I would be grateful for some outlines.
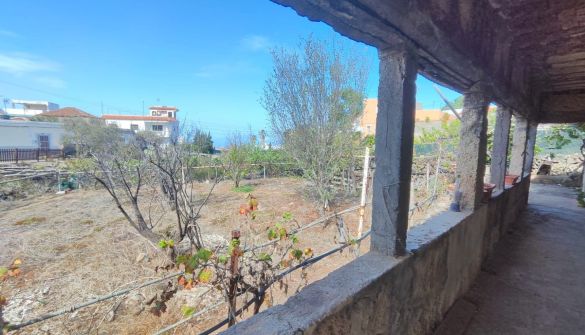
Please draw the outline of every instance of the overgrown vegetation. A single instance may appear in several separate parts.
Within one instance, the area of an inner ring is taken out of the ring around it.
[[[227,151],[222,156],[222,161],[227,174],[233,180],[235,189],[240,186],[240,182],[249,169],[250,155],[252,151],[252,144],[245,141],[240,133],[236,132],[229,137]]]
[[[304,175],[311,183],[323,208],[327,209],[334,196],[332,185],[333,178],[347,167],[355,150],[353,135],[353,126],[356,119],[362,113],[367,70],[364,59],[358,55],[350,53],[335,45],[309,37],[301,43],[298,50],[276,49],[272,51],[273,67],[272,73],[266,81],[261,102],[264,108],[268,111],[274,135],[283,148],[301,167]]]
[[[578,123],[576,124],[565,124],[553,126],[549,134],[545,138],[547,143],[557,149],[560,149],[570,144],[575,141],[581,141],[580,150],[582,157],[580,166],[582,167],[581,186],[581,191],[578,197],[578,202],[581,206],[585,206],[585,201],[582,196],[585,192],[585,123]]]

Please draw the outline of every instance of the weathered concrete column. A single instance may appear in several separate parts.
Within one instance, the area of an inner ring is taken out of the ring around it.
[[[509,134],[511,122],[511,112],[507,107],[498,106],[496,118],[496,122],[494,128],[493,143],[490,170],[490,182],[496,185],[496,189],[503,190],[505,186],[505,178],[506,172],[509,141]]]
[[[531,173],[533,164],[535,145],[537,133],[538,124],[536,123],[529,122],[528,125],[527,137],[526,148],[526,155],[524,161],[523,176],[527,176]]]
[[[373,183],[372,228],[371,249],[387,255],[403,255],[406,250],[406,235],[408,224],[410,185],[412,165],[416,89],[415,82],[417,71],[417,65],[413,54],[408,51],[406,47],[399,46],[390,50],[379,50],[380,72],[378,95],[378,109],[376,129],[376,168]]]
[[[528,125],[528,120],[522,117],[515,116],[515,127],[512,142],[512,152],[509,170],[510,175],[511,174],[520,176],[519,179],[523,179],[523,173],[526,154],[526,148],[528,133],[529,126]]]
[[[486,159],[487,141],[487,112],[490,101],[479,85],[464,95],[464,101],[460,137],[460,142],[457,161],[457,176],[459,180],[459,190],[462,194],[460,205],[461,210],[473,210],[477,208],[481,202],[483,191]]]

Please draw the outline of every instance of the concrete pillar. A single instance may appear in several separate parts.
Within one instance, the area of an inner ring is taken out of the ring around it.
[[[528,134],[528,120],[522,117],[515,116],[515,127],[512,142],[512,152],[509,170],[510,174],[521,176],[519,179],[523,179],[523,175],[524,165],[526,154],[526,146]]]
[[[372,228],[371,249],[384,254],[397,256],[402,255],[406,252],[406,234],[408,226],[409,200],[412,163],[416,88],[415,83],[417,72],[417,65],[413,54],[408,51],[404,46],[399,46],[395,48],[379,51],[380,69],[378,100],[378,109],[376,129],[376,167],[373,183]]]
[[[487,111],[489,106],[490,100],[481,89],[478,87],[465,94],[462,116],[460,138],[460,142],[457,160],[457,176],[459,180],[459,190],[462,195],[459,203],[461,210],[473,210],[477,208],[481,202],[483,191],[486,159],[487,141]]]
[[[526,150],[526,154],[524,162],[523,172],[523,176],[527,176],[531,174],[533,164],[535,145],[537,133],[538,124],[536,123],[529,122],[528,126],[527,137]]]
[[[494,128],[493,143],[490,170],[490,182],[496,185],[496,189],[503,190],[505,185],[505,178],[506,172],[509,141],[509,134],[511,122],[511,113],[509,109],[501,106],[498,106],[496,118],[496,122]]]

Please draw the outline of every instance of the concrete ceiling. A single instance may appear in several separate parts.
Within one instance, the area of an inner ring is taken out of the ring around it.
[[[312,20],[325,22],[342,34],[381,49],[392,47],[397,39],[405,40],[418,52],[420,73],[431,79],[462,92],[480,81],[487,86],[496,102],[513,108],[515,112],[541,122],[585,122],[585,0],[272,0],[277,3],[291,7],[300,14]]]

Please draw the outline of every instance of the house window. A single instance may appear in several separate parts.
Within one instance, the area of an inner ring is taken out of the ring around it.
[[[168,117],[171,118],[173,117],[173,113],[172,112],[168,112]]]
[[[45,151],[49,150],[50,145],[49,144],[49,136],[47,135],[38,135],[38,139],[39,149]]]
[[[139,126],[136,124],[132,124],[131,123],[130,128],[132,131],[137,131],[139,130]]]
[[[152,130],[155,131],[159,131],[159,132],[163,131],[163,126],[161,125],[152,125]]]

